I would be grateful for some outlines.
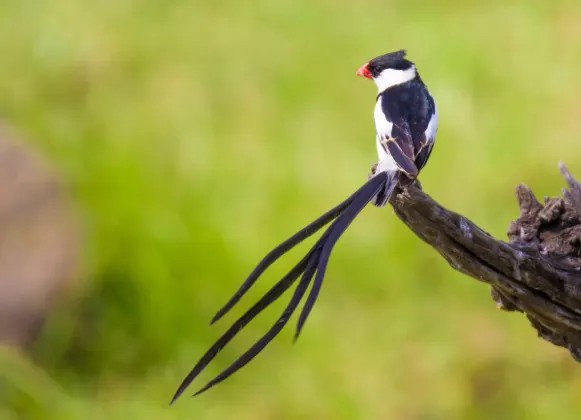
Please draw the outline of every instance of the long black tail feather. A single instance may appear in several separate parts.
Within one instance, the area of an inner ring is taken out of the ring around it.
[[[185,390],[202,371],[217,355],[242,329],[267,307],[281,296],[296,280],[300,275],[304,273],[310,261],[314,251],[312,250],[298,263],[280,280],[254,305],[231,326],[215,343],[202,357],[183,381],[176,392],[172,400],[172,404]]]
[[[225,315],[242,297],[252,286],[265,270],[284,254],[307,238],[313,235],[323,227],[336,218],[349,206],[359,192],[358,189],[354,194],[344,201],[318,218],[270,251],[254,269],[228,302],[221,308],[213,318],[209,324],[213,324]]]
[[[335,244],[352,222],[363,209],[384,187],[384,183],[380,179],[373,183],[367,183],[364,189],[361,190],[360,194],[352,203],[333,223],[328,229],[329,235],[324,244],[317,266],[317,273],[311,291],[308,296],[298,320],[294,340],[297,340],[304,325],[317,299],[326,271],[329,258]]]
[[[247,364],[267,346],[279,333],[286,324],[298,306],[307,289],[316,269],[316,263],[319,258],[321,251],[319,245],[311,258],[305,271],[288,305],[285,309],[282,314],[267,333],[246,352],[221,373],[217,376],[201,389],[193,395],[199,395],[224,380]]]
[[[392,171],[388,172],[384,172],[386,175],[386,181],[383,186],[379,191],[376,196],[372,201],[374,206],[381,208],[385,206],[389,200],[398,182],[397,180],[400,175],[399,171]]]
[[[235,305],[267,268],[285,253],[332,221],[337,218],[306,255],[254,305],[227,330],[210,349],[206,352],[180,385],[169,405],[173,404],[193,381],[216,356],[245,326],[268,306],[275,301],[303,274],[292,298],[282,315],[273,326],[258,342],[220,374],[194,395],[198,395],[221,382],[246,365],[272,341],[285,325],[298,306],[311,280],[316,273],[313,289],[309,295],[300,316],[295,336],[296,340],[318,296],[332,249],[339,238],[364,207],[386,187],[391,188],[390,195],[396,183],[387,173],[378,173],[346,200],[326,213],[275,248],[259,263],[230,301],[219,311],[212,321],[216,321]],[[386,185],[393,183],[392,187]]]

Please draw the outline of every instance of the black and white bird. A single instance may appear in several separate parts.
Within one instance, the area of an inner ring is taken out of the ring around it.
[[[397,185],[413,181],[427,162],[433,147],[437,129],[437,114],[434,100],[420,77],[414,64],[405,58],[406,52],[402,50],[374,58],[360,68],[355,74],[374,80],[378,90],[374,114],[378,160],[373,166],[368,181],[346,200],[324,214],[272,250],[254,269],[235,294],[215,316],[210,323],[215,322],[228,312],[252,286],[263,272],[284,254],[331,222],[330,226],[301,260],[255,304],[231,326],[201,358],[177,389],[172,404],[236,334],[269,305],[276,300],[301,277],[289,303],[281,315],[268,332],[245,353],[193,395],[198,395],[221,382],[250,362],[284,327],[300,303],[312,280],[312,286],[298,319],[295,336],[296,341],[319,294],[331,252],[338,239],[366,205],[371,202],[378,207],[385,206]]]
[[[383,190],[373,201],[376,206],[381,207],[386,204],[396,184],[391,179],[400,178],[415,179],[429,158],[436,136],[438,121],[435,103],[426,86],[421,79],[414,64],[405,58],[405,51],[397,51],[373,59],[361,67],[356,74],[373,80],[378,88],[378,94],[374,114],[376,133],[376,144],[378,155],[378,164],[372,168],[374,174],[386,173],[389,180]]]

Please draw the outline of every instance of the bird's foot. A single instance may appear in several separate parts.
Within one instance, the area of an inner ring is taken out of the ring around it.
[[[378,164],[372,164],[370,169],[371,171],[370,175],[369,173],[368,176],[368,180],[369,180],[375,175]]]
[[[412,185],[414,185],[420,189],[422,189],[421,183],[417,177],[411,177],[405,173],[401,172],[399,178],[399,186],[404,189]]]

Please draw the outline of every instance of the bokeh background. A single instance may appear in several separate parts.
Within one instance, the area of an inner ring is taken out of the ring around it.
[[[253,362],[223,384],[197,399],[184,398],[168,409],[173,392],[194,363],[235,318],[277,280],[308,247],[308,243],[272,268],[226,319],[211,328],[207,322],[269,249],[361,186],[376,157],[372,113],[376,92],[372,82],[355,77],[355,70],[369,58],[405,47],[436,99],[440,117],[437,145],[421,177],[425,191],[447,207],[465,215],[496,237],[504,238],[508,223],[518,215],[513,186],[525,181],[539,195],[557,195],[564,184],[556,166],[560,159],[581,178],[580,118],[581,100],[581,3],[576,1],[504,0],[479,1],[363,0],[354,3],[325,0],[186,1],[136,0],[3,0],[0,9],[0,116],[57,171],[69,193],[82,230],[75,290],[57,306],[30,351],[19,351],[5,345],[0,352],[0,418],[5,419],[441,419],[578,419],[581,415],[581,369],[565,351],[540,340],[522,315],[497,311],[486,286],[459,274],[399,222],[390,209],[367,208],[340,241],[332,257],[322,293],[299,341],[292,346],[292,324]],[[286,295],[225,349],[192,388],[192,392],[227,366],[272,324],[290,296]]]

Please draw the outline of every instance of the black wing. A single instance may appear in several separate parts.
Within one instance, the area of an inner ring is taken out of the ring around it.
[[[384,146],[394,159],[399,168],[410,177],[415,178],[427,161],[432,147],[432,139],[426,138],[426,130],[435,111],[435,104],[425,85],[421,81],[415,80],[388,89],[381,96],[383,113],[389,121],[393,124],[391,138],[385,140]]]

